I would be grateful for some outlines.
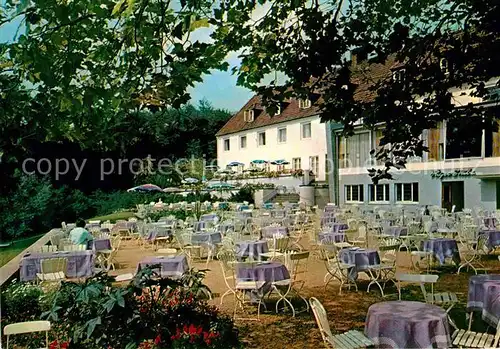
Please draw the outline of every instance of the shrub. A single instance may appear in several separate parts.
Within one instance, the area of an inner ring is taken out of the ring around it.
[[[189,270],[180,280],[158,279],[151,269],[145,268],[128,285],[121,287],[113,285],[114,278],[102,273],[87,279],[84,283],[62,282],[59,289],[43,294],[38,286],[15,283],[9,286],[2,296],[2,321],[7,323],[41,318],[51,321],[53,330],[51,332],[52,348],[67,347],[71,349],[125,348],[129,349],[144,348],[240,348],[241,344],[232,319],[220,313],[218,309],[209,305],[202,296],[211,291],[203,284],[204,272]],[[14,344],[26,345],[26,341],[21,343],[16,335]],[[31,338],[28,347],[33,347],[35,339]],[[30,306],[30,313],[26,314],[26,305]]]

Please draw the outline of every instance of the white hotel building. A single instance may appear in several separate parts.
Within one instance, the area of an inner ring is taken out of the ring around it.
[[[314,174],[317,182],[324,182],[328,180],[326,173],[327,146],[326,133],[326,123],[321,123],[316,101],[304,100],[291,100],[281,104],[280,109],[274,116],[270,116],[262,105],[260,96],[254,96],[222,127],[216,135],[217,139],[217,159],[219,168],[224,168],[233,161],[243,163],[246,170],[250,167],[253,160],[264,160],[269,162],[279,160],[284,160],[289,163],[285,168],[292,170],[311,170]],[[285,186],[289,186],[286,177],[282,175],[279,179]],[[265,165],[269,171],[276,171],[275,165]]]

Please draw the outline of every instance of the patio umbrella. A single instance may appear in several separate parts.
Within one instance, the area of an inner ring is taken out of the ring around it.
[[[271,162],[272,165],[288,165],[289,163],[289,162],[283,159],[279,160],[276,160]]]
[[[150,184],[145,184],[143,185],[137,186],[129,189],[126,191],[131,192],[162,192],[162,189],[156,185]]]
[[[254,164],[266,164],[269,162],[265,160],[252,160],[251,163]]]
[[[236,188],[232,185],[228,183],[222,182],[215,182],[217,183],[212,183],[208,185],[208,189],[220,189],[218,190],[227,189],[232,189]]]
[[[244,166],[244,163],[239,162],[235,161],[230,163],[226,166],[231,167]]]
[[[195,178],[191,178],[189,177],[182,180],[182,183],[187,184],[196,184],[200,181],[199,180]]]
[[[169,188],[164,188],[163,191],[164,192],[168,193],[181,192],[184,190],[176,187],[167,187]]]

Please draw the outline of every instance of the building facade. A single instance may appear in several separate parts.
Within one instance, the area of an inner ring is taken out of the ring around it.
[[[327,164],[327,129],[325,123],[321,123],[316,101],[309,101],[291,100],[281,104],[277,113],[271,116],[261,104],[260,96],[254,96],[244,107],[229,120],[217,134],[217,158],[218,166],[223,169],[232,163],[241,163],[239,170],[243,171],[252,168],[259,167],[268,173],[273,172],[278,176],[274,181],[298,171],[312,171],[317,182],[327,182],[326,168]],[[270,163],[276,161],[285,163],[283,165],[274,165]],[[284,177],[282,183],[286,183]]]
[[[368,168],[381,168],[381,164],[371,157],[370,150],[379,148],[379,143],[382,136],[382,128],[374,130],[367,130],[360,125],[353,136],[346,138],[341,136],[342,127],[338,125],[329,125],[331,134],[329,155],[335,165],[329,180],[335,202],[341,205],[357,204],[381,207],[392,204],[410,206],[434,205],[457,211],[467,208],[481,207],[488,210],[500,209],[500,131],[492,127],[485,128],[481,125],[459,125],[453,122],[443,122],[434,129],[426,130],[421,136],[429,150],[423,157],[410,159],[405,169],[399,170],[395,169],[391,170],[394,179],[381,181],[375,186],[368,175]],[[468,103],[482,103],[486,107],[491,107],[485,101],[469,96],[470,90],[452,90],[457,108]]]

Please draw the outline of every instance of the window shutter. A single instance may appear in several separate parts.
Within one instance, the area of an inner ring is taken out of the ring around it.
[[[340,168],[344,168],[345,166],[345,138],[340,136],[338,137],[339,143],[338,152],[339,166]]]
[[[438,128],[434,128],[429,130],[428,135],[428,146],[429,150],[428,157],[429,160],[439,160],[439,149],[440,133],[440,129]]]

